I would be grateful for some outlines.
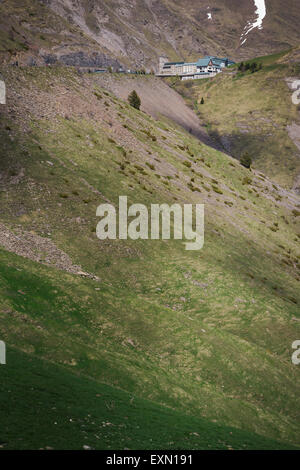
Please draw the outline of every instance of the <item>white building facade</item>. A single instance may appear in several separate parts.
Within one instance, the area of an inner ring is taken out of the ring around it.
[[[166,58],[160,58],[159,65],[159,71],[157,75],[162,77],[175,76],[179,76],[182,80],[197,79],[212,77],[221,72],[224,68],[235,63],[227,58],[220,58],[213,56],[207,56],[195,62],[191,63],[181,62],[168,62]]]

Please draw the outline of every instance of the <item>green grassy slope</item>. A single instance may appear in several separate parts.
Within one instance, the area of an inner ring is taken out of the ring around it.
[[[0,412],[1,416],[0,449],[81,449],[85,446],[94,449],[174,449],[236,449],[288,449],[292,446],[236,429],[211,423],[199,417],[191,417],[148,401],[140,399],[119,389],[98,383],[89,378],[70,373],[67,369],[14,350],[8,349],[9,364],[0,368],[1,382],[0,388],[1,396]]]
[[[249,72],[244,73],[238,72],[237,67],[231,68],[214,79],[185,82],[180,82],[175,84],[177,91],[184,95],[191,106],[196,110],[207,125],[210,132],[223,143],[224,147],[231,154],[239,158],[243,152],[248,151],[255,162],[255,166],[280,183],[292,186],[296,178],[300,173],[300,167],[299,150],[288,134],[287,126],[295,122],[299,124],[300,120],[298,107],[292,103],[292,92],[288,87],[286,79],[291,77],[298,78],[300,71],[296,63],[285,63],[285,57],[290,57],[290,53],[283,52],[275,55],[258,58],[251,60],[263,65],[263,69],[253,74]],[[203,96],[205,103],[201,106],[200,101]]]
[[[182,414],[197,417],[281,441],[299,444],[299,376],[297,368],[291,364],[291,343],[299,337],[299,197],[275,185],[262,174],[244,169],[235,160],[202,144],[185,132],[169,123],[156,121],[96,86],[93,77],[81,77],[71,70],[57,68],[12,70],[8,68],[1,70],[9,86],[7,108],[1,108],[1,222],[11,231],[8,237],[14,244],[1,250],[0,279],[0,337],[8,346],[61,365],[73,372],[124,390],[133,395],[171,408]],[[97,206],[107,200],[117,205],[119,195],[128,195],[129,203],[205,202],[206,211],[205,248],[199,252],[186,252],[181,241],[99,241],[95,234]],[[56,269],[54,255],[40,247],[26,244],[27,238],[50,241],[69,255],[74,265],[98,278],[94,279]],[[14,372],[7,364],[5,372],[15,384]],[[78,441],[70,439],[59,445],[77,447]],[[208,443],[214,448],[218,446],[218,437]],[[184,442],[174,438],[174,449]],[[17,397],[16,385],[12,385],[12,395]],[[271,446],[262,438],[261,447]],[[38,422],[32,417],[32,425],[35,430]],[[23,434],[21,421],[16,427]]]

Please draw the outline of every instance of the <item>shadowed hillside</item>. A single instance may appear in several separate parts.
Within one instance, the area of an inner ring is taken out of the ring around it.
[[[224,450],[241,449],[291,449],[293,446],[234,428],[218,425],[201,418],[188,416],[118,389],[96,382],[90,378],[71,373],[68,369],[10,349],[9,354],[9,365],[13,372],[2,367],[0,388],[2,401],[5,405],[5,410],[1,411],[0,449],[40,449],[44,450],[61,449],[112,449],[116,450],[171,449],[175,448],[209,450],[213,448]],[[35,406],[20,407],[20,403],[35,403]]]
[[[12,421],[7,414],[7,401],[2,401],[0,439],[6,448],[39,446],[82,448],[84,435],[70,432],[65,419],[75,419],[77,427],[87,423],[87,445],[97,448],[108,448],[124,438],[124,447],[135,448],[155,446],[143,440],[138,408],[129,407],[127,392],[137,407],[145,407],[147,414],[166,413],[166,427],[161,433],[163,446],[194,448],[275,448],[274,438],[288,448],[299,444],[299,371],[291,362],[291,344],[299,336],[300,198],[259,172],[246,170],[236,160],[204,144],[161,115],[158,120],[132,107],[99,84],[97,75],[80,75],[70,68],[22,68],[2,67],[1,72],[8,86],[7,106],[1,106],[0,213],[1,232],[0,243],[0,338],[8,344],[7,366],[1,366],[3,389],[11,398]],[[205,203],[205,247],[200,252],[187,252],[182,241],[120,240],[98,240],[95,233],[97,205],[109,201],[117,207],[119,195],[128,195],[128,203]],[[25,366],[33,382],[31,392],[25,384],[27,398],[54,405],[43,413],[29,414],[27,402],[19,399],[23,374],[16,380],[14,362]],[[40,424],[47,425],[47,417],[59,425],[50,425],[51,443],[35,437]],[[77,409],[71,397],[67,399],[70,380],[78,397],[82,389],[87,390],[87,406],[80,401]],[[237,428],[237,438],[225,439],[226,426]],[[209,442],[189,433],[205,434],[201,429],[208,429]],[[94,426],[107,420],[114,425],[95,430]],[[183,423],[179,435],[173,427],[174,420]],[[94,396],[99,393],[101,406],[94,405]],[[91,414],[96,424],[90,423],[85,414]],[[155,420],[150,433],[156,433]]]

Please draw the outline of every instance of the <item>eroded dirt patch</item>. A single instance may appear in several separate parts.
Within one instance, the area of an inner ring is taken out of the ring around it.
[[[40,263],[48,265],[67,272],[95,279],[99,279],[97,277],[89,273],[85,273],[79,265],[74,265],[69,256],[56,246],[52,240],[40,236],[32,232],[29,232],[18,229],[11,230],[1,223],[0,224],[0,246],[8,251]]]

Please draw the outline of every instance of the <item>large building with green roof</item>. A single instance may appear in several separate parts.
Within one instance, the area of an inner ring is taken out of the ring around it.
[[[157,75],[163,77],[174,76],[178,76],[182,78],[182,80],[194,79],[198,79],[210,77],[215,76],[216,74],[221,72],[224,68],[236,63],[227,58],[219,58],[215,56],[206,56],[200,59],[196,62],[169,62],[167,58],[161,57],[159,63],[159,71]]]

